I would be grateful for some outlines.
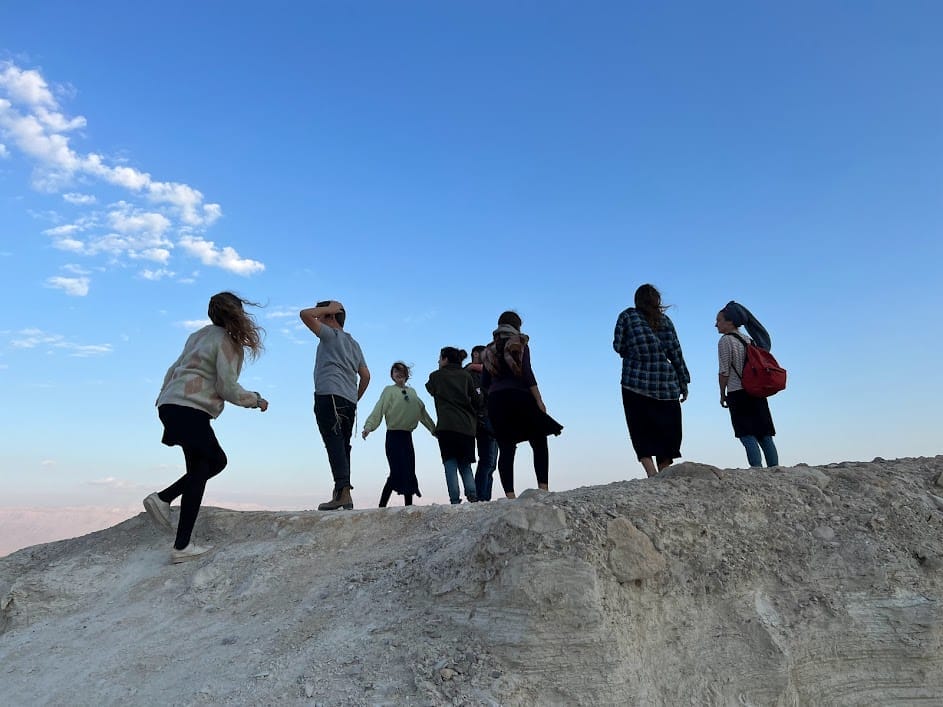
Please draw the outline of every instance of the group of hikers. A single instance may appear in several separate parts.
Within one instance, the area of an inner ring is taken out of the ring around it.
[[[412,369],[400,360],[390,366],[391,385],[385,387],[362,429],[364,440],[385,420],[389,472],[378,505],[385,508],[393,492],[402,495],[407,506],[420,494],[412,433],[421,423],[437,439],[451,504],[461,503],[461,490],[469,502],[492,500],[493,471],[497,468],[505,497],[514,499],[514,462],[517,445],[525,441],[531,446],[538,489],[548,490],[549,468],[548,435],[559,435],[564,427],[548,415],[531,364],[529,341],[517,312],[507,310],[500,315],[490,343],[473,347],[469,364],[467,351],[449,346],[441,349],[438,369],[431,373],[425,387],[435,403],[436,421],[431,418],[417,392],[408,384]],[[228,460],[210,424],[222,412],[225,402],[266,412],[269,402],[258,393],[245,390],[238,381],[246,354],[254,361],[263,351],[262,330],[244,307],[258,305],[227,291],[212,296],[207,310],[211,323],[190,335],[178,359],[168,368],[156,403],[163,428],[162,444],[182,447],[186,466],[184,475],[162,491],[149,494],[143,501],[147,514],[158,527],[175,534],[170,562],[177,563],[197,558],[213,549],[190,540],[208,480],[224,469]],[[681,456],[681,404],[686,398],[690,378],[673,324],[666,314],[658,289],[646,283],[635,292],[635,304],[618,315],[612,346],[622,358],[622,402],[633,448],[648,476],[653,476]],[[317,506],[319,510],[353,509],[350,457],[357,405],[370,384],[370,372],[359,344],[344,328],[347,313],[341,303],[330,299],[300,311],[301,321],[318,339],[314,371],[314,412],[334,481],[331,499]],[[729,410],[735,434],[745,447],[750,466],[762,466],[761,449],[769,467],[777,464],[774,429],[766,399],[747,395],[741,386],[747,341],[738,329],[744,325],[759,346],[769,349],[769,336],[750,311],[732,301],[717,314],[720,400]],[[178,525],[173,527],[169,504],[181,498]]]

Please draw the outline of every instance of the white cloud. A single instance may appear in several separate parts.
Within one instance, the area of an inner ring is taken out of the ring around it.
[[[69,203],[76,205],[89,205],[94,204],[98,201],[94,195],[78,193],[74,192],[62,194],[64,200]]]
[[[203,320],[187,320],[176,323],[177,325],[189,331],[195,331],[213,323],[208,319]]]
[[[111,353],[113,349],[110,344],[94,345],[81,345],[69,342],[63,342],[56,345],[59,348],[64,349],[69,351],[71,356],[78,357],[89,357]]]
[[[79,265],[75,264],[67,264],[62,267],[62,269],[73,274],[80,275],[86,275],[91,274],[89,270]]]
[[[67,294],[71,296],[86,296],[89,291],[90,279],[87,277],[70,277],[54,276],[48,278],[45,282],[47,287],[63,290]]]
[[[158,281],[165,278],[172,278],[176,275],[174,272],[163,268],[160,268],[155,270],[145,269],[140,272],[140,275],[143,279],[153,281]]]
[[[263,271],[266,267],[262,263],[254,260],[242,258],[233,248],[227,246],[219,249],[213,241],[209,241],[197,236],[185,235],[180,238],[179,244],[185,251],[198,258],[206,265],[215,266],[240,275],[244,276]]]
[[[159,213],[136,210],[125,202],[119,202],[116,208],[108,214],[110,225],[117,231],[121,233],[142,233],[157,237],[162,236],[172,224],[167,217]]]
[[[34,106],[55,107],[56,102],[44,79],[37,70],[23,70],[9,62],[0,64],[0,87],[4,87],[13,99]]]
[[[80,344],[67,340],[63,335],[50,333],[36,328],[31,328],[17,331],[9,342],[13,348],[24,349],[44,349],[47,353],[59,350],[67,351],[71,357],[86,357],[111,353],[113,349],[112,344]]]
[[[110,476],[100,479],[87,481],[88,485],[105,487],[113,489],[134,489],[143,488],[143,486],[139,483],[132,482],[128,480]]]
[[[9,157],[9,152],[5,145],[2,143],[0,143],[0,159]]]
[[[263,316],[267,319],[274,319],[297,318],[302,307],[278,307],[267,309],[263,312]]]
[[[261,262],[242,257],[230,246],[219,246],[203,237],[203,232],[222,217],[222,207],[216,203],[207,203],[202,192],[183,182],[155,180],[150,173],[121,163],[96,152],[78,152],[70,143],[75,131],[86,126],[87,122],[83,116],[68,117],[62,110],[52,89],[38,70],[22,68],[10,61],[0,61],[0,139],[0,157],[15,148],[33,161],[33,186],[39,190],[63,193],[61,198],[75,207],[89,207],[99,202],[89,182],[97,181],[127,191],[126,199],[107,209],[105,213],[88,214],[67,225],[60,225],[45,231],[57,249],[89,256],[107,255],[111,264],[124,258],[145,259],[167,264],[173,253],[172,237],[181,237],[182,253],[198,258],[204,264],[242,275],[250,275],[265,270]],[[89,283],[68,282],[61,278],[49,278],[46,284],[76,295]],[[77,181],[83,184],[83,192],[64,190]]]
[[[32,328],[21,330],[18,334],[19,338],[12,340],[11,345],[15,348],[24,348],[31,349],[44,344],[53,344],[62,341],[64,337],[58,335],[48,334],[38,329]]]
[[[60,238],[53,243],[53,246],[58,249],[81,254],[85,252],[86,248],[86,244],[82,241],[76,239],[66,238]]]
[[[69,235],[79,231],[80,227],[76,224],[63,224],[63,225],[52,227],[44,230],[43,234],[56,237]]]

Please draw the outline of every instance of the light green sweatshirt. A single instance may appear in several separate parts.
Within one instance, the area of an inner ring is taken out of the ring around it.
[[[377,429],[384,416],[388,430],[399,430],[414,431],[420,422],[432,433],[436,425],[427,412],[423,403],[419,398],[414,389],[408,386],[401,388],[395,384],[385,387],[376,405],[364,423],[364,428],[368,433]]]

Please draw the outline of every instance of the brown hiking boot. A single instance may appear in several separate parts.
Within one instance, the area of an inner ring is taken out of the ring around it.
[[[353,509],[353,504],[350,492],[351,488],[348,486],[343,488],[339,491],[335,491],[332,495],[332,500],[318,505],[318,510],[326,510],[328,511],[342,509],[348,510]]]

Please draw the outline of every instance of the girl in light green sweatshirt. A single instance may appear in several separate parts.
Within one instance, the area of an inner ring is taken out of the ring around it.
[[[391,471],[381,493],[379,507],[386,507],[392,492],[404,495],[404,505],[412,505],[413,496],[421,496],[415,470],[415,453],[411,434],[420,422],[433,434],[436,425],[429,415],[414,389],[406,385],[411,373],[410,367],[399,360],[392,365],[390,374],[394,384],[386,387],[382,392],[379,400],[365,422],[362,435],[365,440],[371,432],[377,429],[382,419],[386,419],[386,454]]]

